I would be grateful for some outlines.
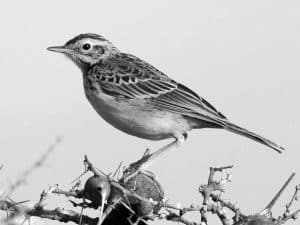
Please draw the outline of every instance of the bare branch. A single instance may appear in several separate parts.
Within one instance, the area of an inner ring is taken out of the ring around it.
[[[114,180],[108,176],[106,175],[109,180],[111,185],[121,191],[124,195],[135,198],[146,203],[150,204],[154,206],[158,206],[159,204],[159,202],[158,202],[144,198],[144,197],[138,195],[134,192],[125,188],[118,182]],[[99,176],[103,176],[103,174],[99,173],[99,172],[88,159],[86,155],[84,160],[87,165],[87,169],[91,171],[96,175]]]
[[[60,189],[57,187],[52,191],[52,193],[60,195],[64,195],[64,196],[68,197],[81,198],[79,199],[83,198],[83,193],[82,191],[78,191],[72,190],[67,191]]]
[[[221,172],[226,169],[230,169],[234,166],[226,166],[224,167],[215,168],[211,167],[210,170],[210,172],[208,180],[208,183],[205,185],[201,185],[199,189],[199,191],[203,196],[203,204],[205,205],[207,204],[209,199],[212,192],[216,191],[220,191],[222,192],[224,190],[223,187],[226,182],[219,182],[214,180],[214,176],[216,172]],[[225,181],[230,181],[228,176],[228,179],[225,179]]]
[[[298,210],[297,210],[294,212],[289,214],[284,217],[279,219],[278,222],[275,223],[275,225],[281,225],[287,222],[287,221],[292,219],[295,220],[297,219],[300,213],[300,209]]]
[[[69,222],[73,222],[79,224],[80,214],[72,210],[68,210],[60,208],[57,207],[57,208],[50,210],[42,208],[36,208],[34,205],[33,207],[26,205],[22,204],[14,205],[9,201],[5,200],[0,200],[0,210],[4,210],[17,215],[23,215],[34,216],[47,219],[54,220],[66,223]],[[87,216],[83,216],[82,219],[82,225],[96,225],[98,220],[98,218],[92,218]]]
[[[290,201],[286,206],[286,209],[285,214],[289,214],[290,213],[290,209],[295,202],[296,201],[298,200],[298,193],[300,190],[300,184],[295,187],[295,191]]]
[[[289,184],[295,175],[295,173],[292,173],[291,175],[286,182],[279,191],[274,197],[271,201],[266,207],[260,214],[270,214],[273,207],[277,201],[280,197],[283,192]]]
[[[164,192],[155,178],[152,173],[144,173],[140,169],[148,163],[148,159],[152,160],[150,155],[147,151],[142,159],[131,164],[118,180],[114,180],[120,170],[120,164],[114,174],[107,175],[95,167],[86,156],[84,157],[85,173],[91,171],[95,175],[89,178],[99,177],[101,182],[89,187],[93,187],[94,189],[87,188],[86,181],[83,190],[81,182],[77,182],[70,190],[62,190],[56,185],[49,188],[48,191],[43,191],[38,202],[33,206],[26,205],[25,202],[15,202],[8,198],[0,198],[0,210],[7,211],[9,221],[19,215],[24,215],[26,220],[32,216],[65,222],[73,222],[82,225],[94,225],[99,224],[99,219],[90,217],[76,212],[72,210],[64,209],[58,207],[54,209],[45,209],[46,202],[50,194],[62,195],[68,198],[83,199],[79,203],[69,200],[73,205],[73,207],[79,207],[99,210],[99,208],[104,211],[100,213],[100,223],[107,225],[119,224],[120,225],[145,225],[149,219],[163,219],[175,222],[179,222],[185,225],[208,225],[208,213],[216,215],[223,225],[245,225],[256,224],[281,225],[287,221],[292,219],[296,219],[300,212],[300,209],[290,214],[291,208],[298,197],[300,190],[300,185],[296,186],[296,190],[291,199],[286,206],[284,214],[276,219],[272,217],[271,209],[287,186],[291,181],[295,174],[292,174],[287,181],[264,210],[260,213],[248,216],[242,213],[240,209],[233,203],[221,197],[225,185],[232,180],[229,174],[224,178],[217,180],[214,177],[217,172],[221,172],[227,169],[231,169],[234,166],[228,166],[216,168],[211,167],[207,183],[200,186],[199,191],[203,198],[202,204],[198,205],[182,206],[179,204],[173,204],[164,199]],[[191,221],[184,215],[190,212],[199,212],[201,216],[200,222]],[[109,187],[108,198],[98,198],[102,187],[100,184],[105,184]],[[121,216],[118,214],[120,209],[125,210],[125,213]],[[155,184],[155,189],[150,186],[146,185],[146,181],[150,184]],[[149,189],[151,194],[139,191]],[[94,193],[96,197],[87,194]],[[106,207],[104,208],[104,202],[106,202]],[[102,182],[102,177],[106,181]]]
[[[293,204],[297,201],[299,197],[298,194],[300,190],[300,184],[295,187],[295,191],[290,201],[286,206],[286,209],[282,216],[277,219],[277,221],[276,225],[280,225],[285,223],[287,221],[293,219],[293,220],[297,219],[300,213],[300,209],[297,210],[292,213],[291,212],[291,208]]]
[[[212,200],[216,202],[219,202],[222,206],[227,208],[231,210],[236,216],[245,218],[246,216],[247,215],[243,214],[239,208],[229,201],[226,201],[220,197],[221,196],[213,193],[211,195]]]
[[[165,218],[170,221],[184,223],[182,224],[189,225],[202,225],[199,223],[193,222],[186,219],[182,216],[175,214],[177,213],[170,212]]]
[[[21,174],[19,178],[13,183],[8,187],[8,190],[6,194],[7,196],[11,196],[17,189],[25,183],[26,183],[27,179],[34,171],[43,166],[44,162],[46,161],[49,156],[56,148],[61,142],[62,141],[62,137],[57,137],[54,143],[49,146],[45,152],[37,161]]]

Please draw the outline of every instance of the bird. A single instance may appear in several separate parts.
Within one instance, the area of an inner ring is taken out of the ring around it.
[[[82,72],[85,95],[95,110],[103,119],[116,128],[130,135],[149,140],[161,140],[173,138],[173,141],[155,152],[158,156],[172,149],[180,147],[186,140],[190,131],[195,129],[210,128],[220,128],[251,139],[269,147],[280,153],[284,150],[284,148],[270,140],[253,132],[234,124],[211,104],[192,90],[183,84],[176,81],[152,65],[136,56],[121,51],[108,40],[104,36],[92,33],[83,33],[72,38],[63,45],[50,47],[47,50],[64,54],[79,67]]]

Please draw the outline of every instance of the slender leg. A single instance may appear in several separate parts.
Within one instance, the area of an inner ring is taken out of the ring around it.
[[[180,135],[179,137],[175,137],[177,138],[172,142],[164,146],[151,154],[150,155],[149,160],[148,158],[147,162],[142,165],[142,169],[145,169],[150,166],[151,162],[152,161],[157,158],[161,157],[164,154],[174,149],[176,149],[180,147],[185,141],[186,139],[184,135]]]
[[[185,141],[187,137],[186,134],[181,134],[180,136],[176,137],[176,139],[172,142],[152,153],[151,154],[146,152],[146,154],[139,160],[135,162],[130,164],[129,166],[124,172],[128,174],[124,179],[126,181],[137,174],[140,170],[146,170],[151,164],[154,160],[160,157],[167,152],[171,151],[171,150],[179,148]]]

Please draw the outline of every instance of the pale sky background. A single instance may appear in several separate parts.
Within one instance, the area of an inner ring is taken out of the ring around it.
[[[147,147],[154,150],[170,141],[152,142],[133,137],[116,130],[100,118],[89,104],[84,95],[80,70],[63,56],[46,51],[49,46],[63,44],[77,34],[91,32],[104,35],[123,51],[136,55],[154,65],[174,79],[188,86],[213,104],[231,120],[238,124],[265,136],[286,147],[287,151],[280,155],[266,147],[247,139],[222,130],[199,130],[191,132],[188,140],[181,149],[170,153],[155,163],[151,169],[158,177],[171,201],[185,205],[196,204],[202,200],[197,192],[198,186],[207,181],[209,167],[233,164],[233,182],[227,186],[227,197],[238,204],[244,213],[254,213],[264,208],[292,172],[299,172],[294,181],[275,208],[275,215],[284,210],[284,205],[290,198],[296,184],[300,183],[299,142],[300,112],[299,101],[300,70],[299,66],[300,52],[300,1],[259,0],[243,1],[158,1],[100,1],[27,1],[4,1],[0,3],[1,50],[0,59],[0,125],[0,163],[5,166],[0,175],[0,186],[3,190],[8,183],[15,180],[20,173],[34,162],[60,134],[64,137],[63,142],[49,158],[43,168],[31,175],[28,182],[12,196],[16,201],[29,199],[36,203],[42,190],[54,184],[68,185],[83,169],[82,160],[85,153],[100,168],[107,172],[114,171],[120,161],[128,163],[138,159]],[[58,224],[44,219],[44,224]],[[71,206],[63,201],[62,205]],[[56,198],[56,203],[63,198]]]

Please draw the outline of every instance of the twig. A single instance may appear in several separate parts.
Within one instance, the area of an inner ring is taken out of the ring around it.
[[[290,213],[292,205],[294,204],[294,202],[298,200],[298,193],[300,190],[300,184],[295,187],[295,191],[291,199],[287,205],[286,204],[286,209],[282,216],[277,219],[277,221],[276,225],[280,225],[285,223],[287,221],[291,219],[295,220],[296,219],[297,219],[300,213],[300,209],[297,210],[292,213]]]
[[[219,202],[222,206],[227,208],[237,215],[239,217],[246,218],[247,216],[241,212],[241,210],[232,203],[230,201],[226,201],[220,197],[221,196],[213,193],[211,195],[212,200],[216,202]]]
[[[229,175],[224,179],[220,181],[216,181],[214,180],[214,176],[216,172],[221,172],[226,169],[230,169],[234,166],[230,165],[232,166],[218,167],[219,168],[210,167],[210,171],[208,181],[206,185],[201,185],[199,188],[199,192],[202,194],[203,198],[203,208],[200,209],[201,218],[201,222],[204,224],[208,224],[206,213],[210,212],[217,215],[221,221],[223,225],[230,225],[230,221],[224,208],[225,207],[229,208],[231,211],[232,209],[236,210],[235,214],[240,211],[238,210],[234,207],[234,205],[223,200],[217,195],[214,194],[215,191],[223,192],[224,190],[224,186],[226,183],[231,181]],[[214,201],[210,201],[210,199],[212,200]]]
[[[201,206],[197,206],[183,207],[179,207],[173,204],[166,202],[162,202],[160,206],[167,209],[172,209],[177,210],[179,211],[181,215],[183,215],[188,212],[198,211],[203,207]]]
[[[102,216],[102,221],[106,221],[105,220],[116,206],[122,201],[122,197],[119,197],[118,199],[111,204],[110,203],[104,212]]]
[[[19,215],[21,214],[24,215],[32,216],[54,220],[66,223],[69,222],[73,222],[79,224],[80,214],[72,210],[68,210],[57,207],[57,208],[50,210],[48,209],[32,207],[24,204],[12,205],[9,201],[5,200],[0,200],[0,209],[3,210]],[[87,216],[83,216],[82,219],[82,225],[96,225],[98,220],[98,218],[92,218]]]
[[[281,225],[287,222],[287,221],[292,219],[295,220],[297,219],[300,213],[300,209],[298,210],[294,211],[296,212],[290,213],[290,214],[283,217],[279,219],[278,220],[274,225]]]
[[[175,222],[179,222],[184,224],[187,225],[202,225],[199,223],[193,222],[188,220],[181,216],[176,214],[177,213],[169,212],[169,214],[165,217],[166,219],[167,220]]]
[[[151,154],[149,149],[146,149],[146,150],[142,158],[132,163],[125,169],[124,174],[125,174],[123,178],[124,182],[125,182],[136,175],[140,170],[145,170],[153,163],[155,159],[157,159],[163,155],[165,153],[170,150],[178,148],[180,145],[178,141],[176,140],[174,140],[174,141],[159,149],[152,153]]]
[[[146,203],[148,203],[154,206],[158,206],[159,204],[160,203],[153,200],[149,200],[139,195],[132,191],[125,188],[118,182],[114,180],[110,177],[106,175],[107,178],[112,186],[116,188],[121,191],[124,195],[135,198]],[[103,175],[99,173],[99,172],[88,159],[86,155],[84,161],[86,163],[87,167],[87,169],[94,173],[95,175],[99,176],[103,176]]]
[[[97,169],[88,159],[86,155],[84,159],[84,163],[86,167],[85,172],[90,171],[99,176],[106,176],[111,188],[114,188],[114,195],[110,196],[109,201],[101,219],[100,223],[105,221],[117,205],[122,205],[133,214],[137,213],[132,208],[125,203],[126,198],[130,197],[164,210],[159,212],[155,212],[146,219],[158,218],[181,223],[187,225],[208,225],[207,213],[211,213],[217,215],[223,225],[242,224],[248,224],[251,218],[262,216],[268,219],[267,221],[271,221],[273,225],[281,225],[291,219],[295,219],[300,213],[300,209],[290,214],[291,208],[298,197],[300,190],[300,185],[296,186],[296,189],[291,199],[286,206],[286,209],[283,215],[277,219],[274,219],[271,214],[271,210],[274,205],[282,193],[291,181],[295,174],[293,173],[272,200],[262,212],[251,216],[247,216],[241,213],[240,209],[230,202],[221,198],[221,193],[224,192],[224,185],[231,180],[229,175],[224,179],[218,181],[214,179],[216,172],[221,172],[227,169],[230,169],[234,166],[228,166],[216,168],[211,167],[207,183],[199,187],[199,191],[203,197],[203,201],[201,206],[193,206],[185,207],[172,204],[164,200],[159,201],[154,201],[136,194],[134,190],[127,189],[123,186],[125,181],[137,174],[144,165],[148,165],[149,162],[154,159],[149,152],[145,152],[143,158],[131,164],[123,174],[123,178],[117,181],[114,179],[120,169],[121,165],[119,165],[117,171],[112,175],[108,175]],[[26,205],[25,202],[15,202],[7,197],[3,200],[0,196],[0,210],[5,210],[8,215],[8,219],[12,219],[16,216],[24,214],[26,219],[32,216],[65,222],[73,222],[82,225],[94,225],[99,224],[99,219],[83,215],[72,210],[66,210],[61,208],[57,208],[50,210],[45,208],[47,198],[52,193],[80,199],[84,199],[84,190],[81,190],[78,183],[68,191],[60,189],[57,185],[49,188],[49,191],[43,191],[38,202],[33,206]],[[201,223],[188,220],[184,216],[187,212],[198,211],[201,215]],[[73,201],[73,206],[79,206],[83,207],[94,208],[90,203],[84,201],[78,204]],[[231,219],[228,215],[227,210],[230,214],[234,213],[236,216]],[[126,220],[128,215],[126,213],[126,218],[122,218],[125,222],[123,223],[131,222]],[[139,222],[134,223],[139,225]]]
[[[283,192],[289,184],[295,175],[295,173],[292,173],[291,175],[282,187],[274,197],[271,201],[266,207],[260,214],[269,214],[267,215],[271,216],[271,211],[273,207],[277,201],[280,197]]]
[[[234,166],[230,165],[232,166],[228,166],[216,168],[210,167],[210,172],[208,180],[208,183],[205,185],[201,185],[199,189],[199,191],[203,196],[203,203],[205,206],[208,202],[210,195],[215,191],[219,191],[223,192],[224,191],[223,187],[225,183],[230,181],[229,178],[222,182],[219,182],[214,180],[214,176],[216,172],[221,172],[226,169],[230,169]]]
[[[46,190],[45,192],[45,190],[41,193],[39,201],[36,203],[34,207],[38,210],[43,209],[46,204],[46,200],[48,199],[49,195],[53,193],[53,190],[55,190],[56,186],[52,186],[54,187],[49,187],[47,192]]]
[[[233,165],[229,165],[231,166],[217,167],[210,167],[210,172],[208,180],[208,184],[212,183],[214,182],[213,178],[215,174],[215,172],[222,172],[224,170],[233,168]]]
[[[117,168],[113,174],[112,177],[114,180],[116,176],[117,178],[121,169],[121,167],[123,163],[124,162],[120,162]]]
[[[6,195],[9,196],[14,192],[21,186],[25,183],[29,175],[31,175],[34,171],[42,166],[49,156],[56,148],[61,142],[62,141],[62,137],[57,137],[54,143],[49,146],[46,151],[31,167],[24,171],[18,179],[8,187],[8,190]]]
[[[82,198],[83,198],[83,193],[82,191],[78,191],[72,190],[67,191],[60,189],[57,187],[52,191],[52,193],[60,195],[60,194],[65,196],[67,197]]]
[[[286,209],[285,214],[289,214],[290,213],[290,209],[295,202],[295,201],[299,200],[297,199],[298,197],[298,193],[300,190],[300,184],[295,187],[295,191],[290,201],[286,206]]]
[[[208,223],[207,214],[206,216],[207,211],[207,207],[208,206],[204,207],[199,210],[201,217],[201,224],[203,224],[207,225]]]
[[[227,214],[227,213],[221,205],[222,204],[209,204],[207,207],[207,211],[217,215],[221,221],[223,225],[230,225],[230,220]]]

